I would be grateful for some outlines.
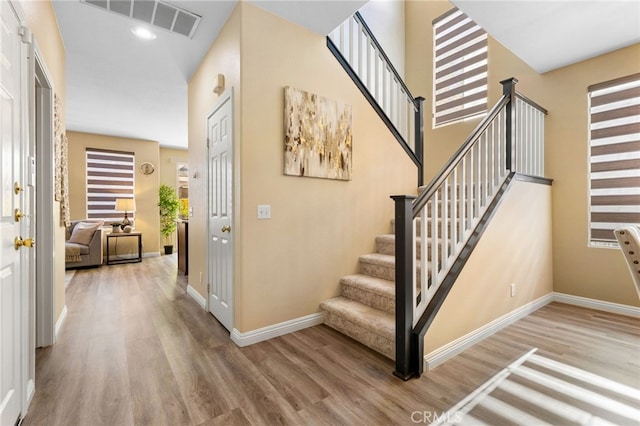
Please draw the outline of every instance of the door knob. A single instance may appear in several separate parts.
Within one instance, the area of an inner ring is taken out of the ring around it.
[[[225,226],[224,225],[221,229],[221,232],[230,232],[231,230],[231,226],[229,225]]]
[[[20,237],[16,237],[14,241],[14,246],[15,250],[17,250],[22,246],[31,248],[35,247],[36,242],[35,239],[31,238],[25,239],[24,240]]]
[[[16,222],[18,222],[25,216],[23,212],[19,209],[15,209],[14,214],[14,218]]]

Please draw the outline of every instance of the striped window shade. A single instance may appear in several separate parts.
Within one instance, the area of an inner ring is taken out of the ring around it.
[[[123,219],[125,212],[115,210],[115,198],[134,198],[134,170],[135,158],[134,153],[87,148],[86,153],[87,187],[87,218],[92,219],[103,219],[106,223],[119,222]],[[130,219],[135,217],[135,212],[127,212]]]
[[[590,206],[590,246],[617,245],[613,230],[623,225],[640,225],[640,73],[599,84],[589,86],[590,132],[590,172],[589,176]]]
[[[486,113],[488,104],[487,93],[488,45],[486,32],[460,10],[455,8],[433,21],[434,41],[434,69],[433,128],[443,125],[463,120],[467,118]]]

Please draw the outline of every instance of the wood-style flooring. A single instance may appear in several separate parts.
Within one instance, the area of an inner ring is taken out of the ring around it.
[[[185,293],[185,278],[177,273],[175,255],[144,259],[141,264],[116,265],[77,271],[66,291],[68,315],[55,346],[37,350],[36,395],[23,422],[24,426],[173,425],[378,425],[430,423],[434,414],[442,414],[532,348],[538,348],[536,354],[640,390],[640,320],[556,303],[552,303],[501,331],[417,379],[403,382],[392,375],[393,362],[325,326],[317,326],[241,349],[231,342],[227,331]],[[496,424],[527,424],[523,422],[505,422],[503,417],[494,417]]]

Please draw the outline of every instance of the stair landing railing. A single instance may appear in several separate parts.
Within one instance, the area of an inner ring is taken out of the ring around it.
[[[418,186],[423,185],[423,137],[424,131],[423,106],[424,98],[413,96],[361,15],[357,12],[327,36],[327,46],[343,67],[417,167],[418,171]]]
[[[441,171],[427,186],[419,197],[403,195],[392,197],[395,202],[396,244],[396,366],[395,375],[405,380],[421,374],[423,369],[423,347],[424,335],[453,285],[469,253],[470,242],[474,239],[477,228],[505,191],[515,173],[539,176],[544,175],[544,117],[547,111],[515,91],[516,78],[502,80],[503,96]]]

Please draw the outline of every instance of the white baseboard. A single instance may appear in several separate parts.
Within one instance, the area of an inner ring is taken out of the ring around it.
[[[632,306],[582,297],[562,293],[554,292],[553,295],[553,300],[557,302],[608,312],[638,318],[640,318],[640,308]]]
[[[206,310],[206,300],[199,292],[195,290],[192,286],[188,285],[187,288],[187,294],[191,296],[202,308]]]
[[[57,340],[60,331],[66,319],[68,312],[67,307],[65,304],[61,313],[56,322],[55,327],[55,340]]]
[[[143,252],[143,258],[154,257],[158,257],[160,256],[160,252]]]
[[[537,310],[542,307],[555,300],[553,292],[546,295],[510,312],[471,332],[435,350],[424,356],[424,371],[432,369],[484,339]]]
[[[324,323],[324,313],[316,313],[310,315],[290,320],[269,326],[243,333],[234,328],[231,334],[231,340],[239,346],[244,347],[267,340],[297,331]]]
[[[27,406],[30,405],[35,393],[35,384],[33,379],[29,379],[27,383],[27,389],[26,394],[27,402]]]

